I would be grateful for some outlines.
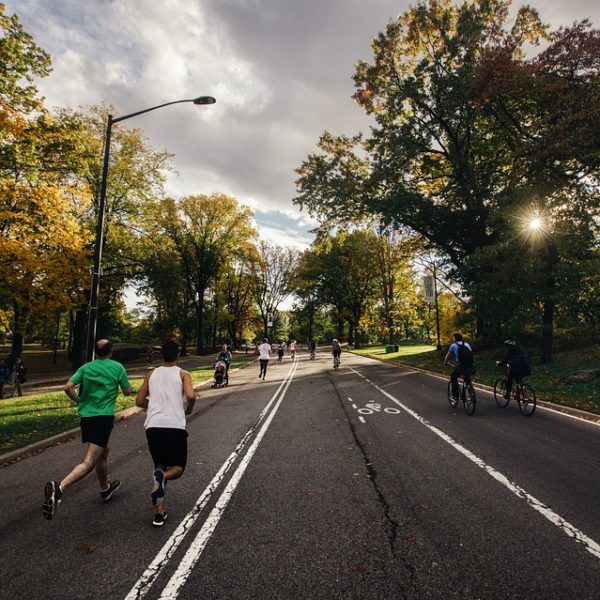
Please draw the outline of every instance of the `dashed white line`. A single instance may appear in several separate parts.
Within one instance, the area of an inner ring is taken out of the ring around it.
[[[366,419],[365,421],[364,417],[360,416],[357,418],[364,424],[366,424]]]

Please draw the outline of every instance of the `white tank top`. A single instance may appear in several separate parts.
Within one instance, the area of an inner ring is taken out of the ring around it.
[[[184,410],[184,401],[183,384],[180,374],[181,369],[177,366],[167,367],[162,366],[155,369],[149,379],[149,402],[146,419],[144,425],[146,429],[153,427],[160,428],[167,428],[186,429],[186,420]]]

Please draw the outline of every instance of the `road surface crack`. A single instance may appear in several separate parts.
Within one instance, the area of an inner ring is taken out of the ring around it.
[[[338,392],[338,398],[343,409],[346,415],[348,425],[355,442],[361,453],[369,481],[370,481],[376,494],[384,516],[383,529],[389,544],[392,555],[397,559],[400,560],[410,575],[411,581],[413,581],[416,573],[416,569],[407,559],[400,550],[398,546],[398,539],[399,531],[402,525],[395,520],[391,514],[391,508],[378,482],[378,473],[369,457],[367,450],[359,437],[356,429],[349,415],[346,405]]]

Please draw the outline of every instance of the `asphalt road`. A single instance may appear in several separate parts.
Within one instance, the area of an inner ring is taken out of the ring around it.
[[[0,599],[202,598],[238,599],[600,599],[600,428],[596,425],[539,408],[531,418],[523,417],[512,403],[505,409],[498,408],[490,394],[478,390],[478,409],[472,418],[448,405],[444,379],[343,353],[341,370],[333,372],[328,354],[311,361],[305,353],[297,361],[271,362],[266,381],[259,380],[257,364],[232,374],[230,387],[216,390],[203,388],[202,397],[189,421],[189,463],[184,476],[167,487],[168,520],[162,529],[151,526],[150,477],[152,470],[140,415],[117,423],[111,439],[110,474],[124,483],[109,503],[101,503],[94,475],[67,491],[52,522],[41,518],[44,481],[61,477],[82,458],[83,446],[75,439],[0,469]]]

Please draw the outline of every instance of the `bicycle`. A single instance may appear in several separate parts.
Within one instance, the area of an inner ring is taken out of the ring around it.
[[[525,416],[530,416],[534,413],[536,406],[536,394],[534,388],[530,385],[523,382],[523,378],[518,379],[515,377],[511,392],[511,396],[517,403],[521,412]],[[499,407],[504,408],[508,405],[510,398],[505,397],[506,388],[509,372],[508,365],[504,364],[505,373],[503,378],[495,380],[494,385],[494,398]]]
[[[459,397],[454,399],[452,392],[452,384],[451,379],[448,383],[448,399],[451,407],[455,408],[460,400],[462,400],[463,407],[467,415],[471,416],[474,414],[476,406],[476,393],[471,379],[471,375],[459,375]]]
[[[333,366],[334,370],[338,371],[340,364],[340,356],[338,355],[334,355],[333,360]]]

